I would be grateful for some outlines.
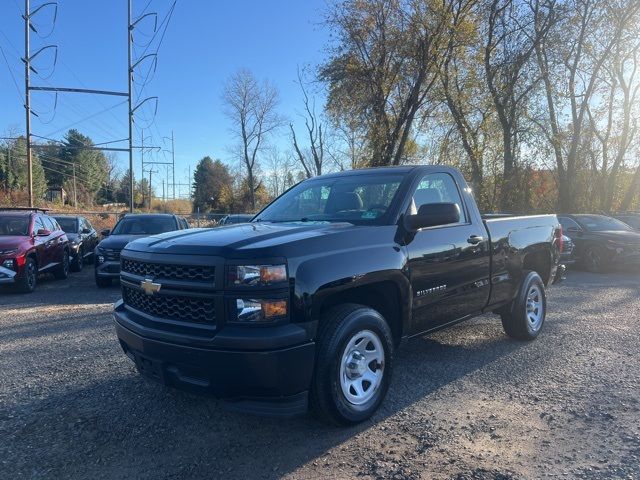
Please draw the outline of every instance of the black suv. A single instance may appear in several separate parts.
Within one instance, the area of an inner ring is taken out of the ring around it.
[[[70,255],[70,264],[71,270],[77,272],[82,270],[84,264],[90,256],[92,256],[95,248],[99,242],[98,234],[90,222],[85,217],[79,216],[57,215],[54,217],[69,239]]]
[[[100,233],[105,237],[95,249],[94,260],[96,285],[101,288],[110,286],[113,279],[118,278],[120,273],[120,253],[126,244],[135,239],[172,231],[185,229],[185,223],[180,217],[170,214],[126,214],[116,224],[113,230],[104,230]]]

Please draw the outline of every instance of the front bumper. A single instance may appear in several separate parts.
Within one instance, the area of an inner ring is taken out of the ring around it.
[[[312,378],[315,354],[315,344],[310,341],[300,342],[300,336],[292,334],[292,328],[274,329],[228,329],[232,332],[226,335],[224,327],[213,340],[215,344],[224,346],[201,347],[182,344],[150,337],[139,332],[134,332],[135,324],[120,301],[114,310],[114,317],[116,332],[123,350],[133,361],[141,374],[165,385],[198,393],[211,394],[226,399],[230,408],[264,415],[291,416],[307,412],[307,394]],[[256,338],[256,330],[265,332],[263,336]],[[238,336],[242,330],[246,332],[246,339]],[[287,345],[290,341],[297,338],[297,344]]]
[[[120,262],[108,260],[101,264],[96,261],[95,266],[95,275],[100,278],[105,278],[118,279],[120,275]]]
[[[0,284],[10,284],[14,283],[17,273],[14,271],[5,267],[0,266]]]

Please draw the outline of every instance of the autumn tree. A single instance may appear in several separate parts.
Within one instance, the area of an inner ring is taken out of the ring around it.
[[[326,21],[337,38],[329,59],[320,67],[320,76],[329,86],[328,111],[335,118],[346,115],[366,126],[372,166],[401,164],[404,160],[405,150],[414,133],[414,124],[437,79],[437,72],[442,64],[446,41],[448,13],[453,1],[349,0],[344,0],[333,4]]]

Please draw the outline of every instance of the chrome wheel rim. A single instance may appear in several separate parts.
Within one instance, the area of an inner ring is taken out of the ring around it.
[[[378,335],[371,330],[364,330],[353,335],[346,345],[341,358],[339,377],[342,392],[348,402],[354,405],[361,405],[371,400],[381,385],[384,373],[384,348]]]
[[[601,261],[600,256],[597,252],[593,250],[589,250],[588,254],[589,262],[590,260],[590,265],[592,269],[597,270],[600,266]]]
[[[530,329],[535,332],[540,328],[544,315],[544,306],[542,292],[538,285],[534,285],[530,287],[527,295],[526,306],[526,314]]]

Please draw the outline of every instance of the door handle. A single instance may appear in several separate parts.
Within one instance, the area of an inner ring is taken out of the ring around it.
[[[467,240],[468,243],[474,245],[476,245],[480,243],[484,240],[482,236],[476,235],[471,235]]]

